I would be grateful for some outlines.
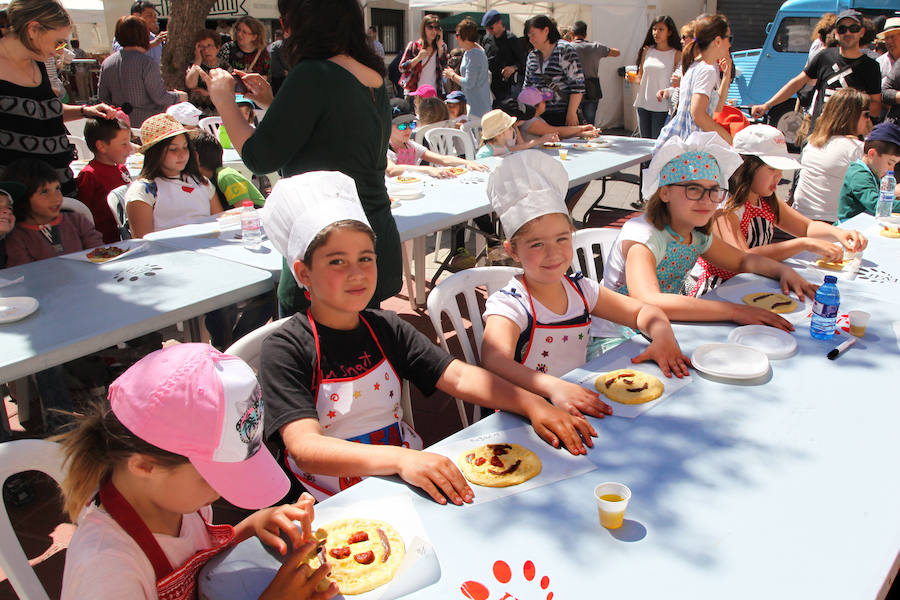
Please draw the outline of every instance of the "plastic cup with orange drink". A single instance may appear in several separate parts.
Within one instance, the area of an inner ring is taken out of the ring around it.
[[[600,524],[607,529],[616,529],[622,526],[626,509],[631,497],[631,490],[623,484],[614,482],[606,482],[597,486],[594,493],[596,499]]]

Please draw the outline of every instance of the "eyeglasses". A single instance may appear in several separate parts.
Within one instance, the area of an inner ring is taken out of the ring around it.
[[[726,190],[718,186],[707,188],[698,184],[688,183],[686,184],[670,184],[674,186],[683,188],[686,198],[693,201],[700,201],[708,193],[709,199],[714,202],[719,202],[724,196]]]
[[[416,129],[417,123],[418,122],[413,121],[412,122],[404,123],[397,125],[398,130],[401,131],[408,129],[411,131]]]
[[[836,30],[839,35],[842,35],[848,32],[855,33],[861,32],[862,26],[858,24],[853,24],[848,26],[844,25],[840,25],[836,27]]]

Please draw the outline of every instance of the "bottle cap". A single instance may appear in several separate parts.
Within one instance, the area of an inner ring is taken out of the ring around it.
[[[824,283],[836,283],[837,281],[837,276],[827,275],[824,279]]]
[[[244,207],[253,207],[253,202],[250,200],[244,200],[241,202],[241,206]]]

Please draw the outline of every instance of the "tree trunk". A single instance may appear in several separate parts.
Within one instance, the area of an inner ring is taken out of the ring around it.
[[[186,69],[192,62],[194,58],[194,38],[197,32],[204,28],[206,19],[216,0],[168,0],[168,40],[163,50],[161,62],[161,70],[163,79],[168,89],[177,89],[186,91],[185,79]]]

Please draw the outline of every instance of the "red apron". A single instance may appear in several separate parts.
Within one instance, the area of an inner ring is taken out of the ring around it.
[[[358,376],[326,379],[321,369],[322,357],[319,338],[314,320],[308,311],[308,318],[315,342],[316,354],[316,367],[313,384],[318,419],[326,435],[359,443],[402,446],[419,450],[423,448],[422,439],[406,422],[402,421],[403,414],[400,402],[402,387],[400,378],[388,360],[380,343],[365,318],[360,316],[382,355],[382,359]],[[361,477],[340,477],[306,473],[286,454],[286,464],[290,470],[317,500],[322,500],[360,481]]]
[[[198,552],[185,563],[176,569],[171,566],[168,559],[152,533],[134,509],[107,478],[101,486],[98,494],[100,502],[109,515],[131,536],[145,554],[153,567],[157,581],[157,590],[160,600],[193,600],[197,598],[197,579],[199,572],[212,557],[230,545],[234,537],[234,528],[229,525],[214,525],[204,522],[210,537],[214,543],[213,547]]]

